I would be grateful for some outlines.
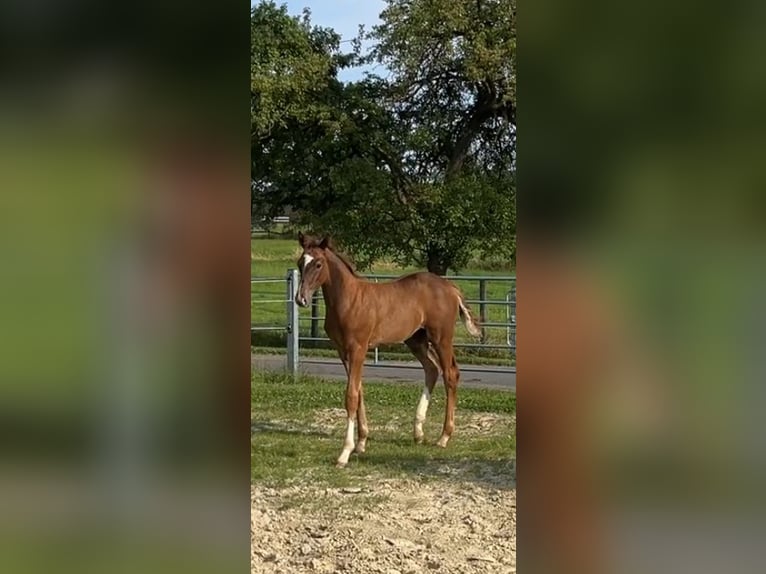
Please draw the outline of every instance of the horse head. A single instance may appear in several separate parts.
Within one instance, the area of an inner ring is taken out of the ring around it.
[[[329,278],[329,268],[327,260],[328,255],[327,251],[330,247],[330,239],[326,236],[320,238],[299,233],[298,241],[303,250],[297,263],[300,273],[300,280],[296,297],[297,304],[302,307],[307,307],[316,289],[320,288]]]

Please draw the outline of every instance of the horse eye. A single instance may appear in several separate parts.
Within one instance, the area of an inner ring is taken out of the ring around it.
[[[317,261],[316,264],[316,268],[321,268],[322,264],[322,262],[321,261]]]

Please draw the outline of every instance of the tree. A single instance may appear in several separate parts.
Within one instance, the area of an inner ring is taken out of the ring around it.
[[[370,53],[360,59],[358,41],[350,54],[338,53],[337,35],[310,27],[306,16],[302,23],[303,41],[289,45],[312,45],[315,58],[327,63],[317,81],[307,84],[305,77],[318,77],[299,67],[287,68],[286,84],[302,86],[292,103],[300,110],[286,115],[269,133],[268,139],[257,141],[254,162],[255,198],[265,214],[287,204],[296,209],[304,223],[332,234],[352,253],[362,267],[384,256],[405,264],[416,262],[439,274],[465,265],[474,254],[515,257],[515,0],[390,0],[381,16],[382,24],[365,35],[375,43]],[[369,75],[362,81],[344,84],[337,80],[337,68],[363,61],[380,63],[389,71],[386,77]],[[274,33],[258,46],[259,53],[273,54]]]
[[[322,158],[314,155],[312,142],[324,135],[336,114],[336,104],[331,94],[340,88],[336,70],[351,63],[354,54],[341,54],[338,49],[340,38],[331,28],[311,27],[309,10],[304,10],[302,17],[289,16],[285,5],[278,7],[274,2],[264,1],[251,8],[251,175],[252,217],[257,218],[273,216],[287,207],[303,207],[301,197],[315,192],[310,180],[293,171],[292,164],[314,172]]]
[[[336,66],[343,63],[332,56],[341,38],[329,28],[310,27],[310,13],[306,10],[301,18],[288,15],[286,6],[277,7],[275,2],[260,2],[251,9],[251,132],[255,149],[274,135],[275,130],[287,127],[290,121],[306,121],[328,113],[318,96],[331,82],[335,81]]]
[[[416,155],[410,155],[407,162],[419,178],[435,180],[456,177],[471,159],[488,168],[509,169],[514,156],[515,130],[515,0],[389,0],[387,9],[380,15],[383,22],[368,36],[377,42],[371,56],[393,73],[387,94],[398,120],[409,125],[409,148]]]
[[[412,256],[436,272],[464,265],[473,252],[515,254],[515,0],[390,0],[381,16],[382,24],[374,29],[369,37],[377,42],[370,56],[392,71],[385,95],[387,105],[395,115],[397,123],[406,126],[398,154],[391,157],[391,171],[402,175],[397,181],[399,201],[411,207],[410,234],[416,238],[411,244]]]

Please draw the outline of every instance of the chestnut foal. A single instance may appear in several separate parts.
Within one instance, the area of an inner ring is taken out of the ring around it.
[[[336,465],[345,466],[352,451],[364,453],[368,430],[362,387],[363,364],[367,350],[382,344],[404,342],[422,365],[425,372],[425,385],[417,407],[414,424],[414,438],[417,443],[423,442],[423,426],[432,391],[441,371],[446,389],[446,405],[443,429],[437,445],[445,448],[453,432],[459,369],[454,357],[453,340],[456,318],[459,314],[467,330],[474,336],[480,336],[479,326],[457,287],[446,279],[428,272],[413,273],[385,283],[370,282],[358,276],[348,260],[334,251],[328,238],[315,238],[300,233],[299,242],[303,249],[298,264],[301,274],[296,300],[301,307],[308,306],[315,290],[321,286],[326,309],[325,330],[338,352],[348,377],[345,403],[348,419],[344,446]],[[357,425],[358,441],[354,442],[355,421]]]

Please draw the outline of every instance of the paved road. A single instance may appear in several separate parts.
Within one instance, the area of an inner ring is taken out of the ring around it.
[[[514,367],[496,367],[473,365],[461,365],[461,386],[477,388],[489,388],[516,391],[516,372]],[[364,372],[364,380],[376,380],[392,382],[423,382],[423,372],[419,363],[413,362],[401,362],[385,361],[377,364],[367,363]],[[312,357],[302,357],[299,370],[308,374],[331,378],[346,379],[345,371],[339,359]],[[285,357],[278,355],[251,355],[251,362],[252,368],[260,370],[273,370],[277,371],[285,369]]]

